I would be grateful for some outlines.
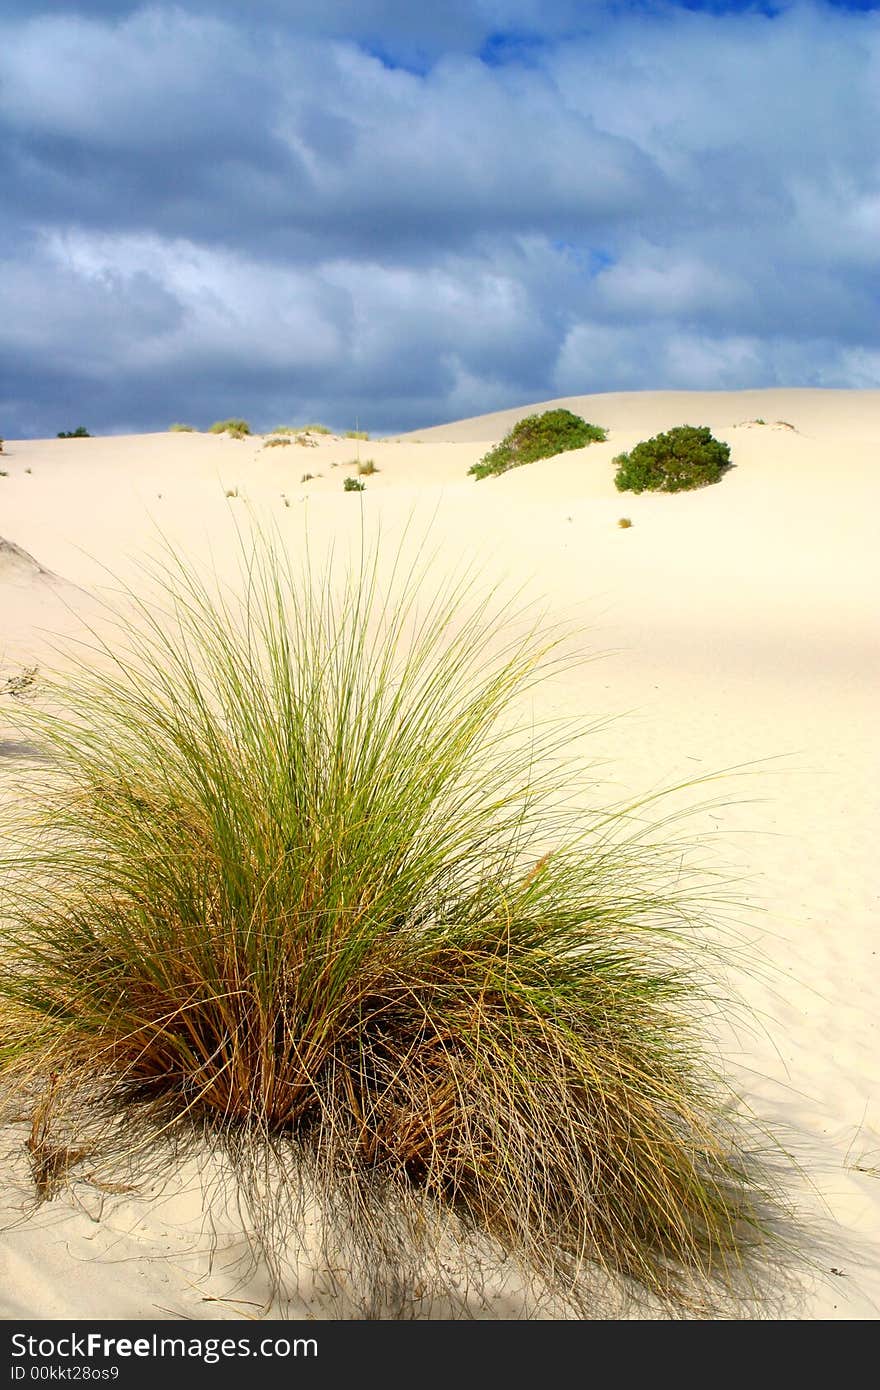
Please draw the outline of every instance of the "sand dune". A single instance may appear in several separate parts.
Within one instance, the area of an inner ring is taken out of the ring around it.
[[[583,647],[610,655],[557,681],[545,711],[624,717],[593,735],[613,792],[639,792],[704,772],[751,763],[750,774],[716,788],[728,799],[696,820],[709,852],[741,871],[753,909],[743,915],[743,928],[765,968],[733,975],[761,1024],[745,1039],[726,1039],[728,1061],[744,1098],[793,1149],[807,1176],[790,1178],[793,1194],[825,1238],[816,1266],[791,1277],[786,1315],[801,1318],[876,1318],[880,1305],[880,979],[876,925],[878,595],[880,562],[876,538],[880,392],[773,390],[737,393],[655,392],[571,397],[439,426],[383,442],[317,437],[313,447],[263,448],[263,440],[169,433],[128,438],[6,441],[0,503],[4,543],[0,544],[0,682],[24,665],[54,662],[46,631],[73,630],[71,605],[59,602],[57,576],[94,592],[113,585],[107,569],[138,585],[138,559],[161,535],[221,569],[234,562],[235,522],[251,510],[277,527],[294,552],[328,543],[357,546],[362,517],[392,544],[406,526],[427,528],[444,566],[480,556],[487,578],[514,580],[546,604],[548,614],[583,626]],[[19,1131],[7,1132],[0,1254],[0,1316],[35,1317],[248,1317],[266,1293],[258,1272],[242,1287],[220,1258],[209,1268],[197,1185],[161,1198],[101,1193],[85,1182],[35,1209]],[[718,485],[682,495],[620,495],[614,489],[611,458],[640,439],[678,423],[707,424],[731,446],[733,467]],[[608,441],[476,483],[466,470],[518,417],[561,403],[610,430]],[[344,493],[341,482],[358,456],[377,465],[362,494]],[[22,775],[17,760],[6,757],[0,775]],[[0,694],[0,721],[14,712]]]

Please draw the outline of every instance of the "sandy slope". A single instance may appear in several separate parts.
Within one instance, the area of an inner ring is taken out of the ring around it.
[[[612,793],[643,790],[714,770],[771,758],[751,775],[713,789],[742,802],[705,810],[696,822],[709,851],[747,875],[753,905],[745,927],[766,968],[738,981],[764,1027],[727,1049],[743,1093],[773,1129],[792,1143],[812,1182],[792,1181],[827,1237],[819,1275],[807,1275],[787,1311],[792,1317],[876,1317],[880,1306],[880,985],[874,864],[877,833],[877,461],[880,456],[880,392],[775,390],[737,393],[641,393],[569,398],[562,402],[610,430],[609,442],[476,483],[466,468],[530,406],[378,443],[322,438],[315,447],[261,448],[262,441],[180,434],[6,443],[0,487],[0,533],[74,584],[90,589],[110,583],[103,565],[139,584],[136,556],[163,534],[223,568],[234,554],[233,520],[250,504],[301,550],[307,521],[311,545],[356,545],[362,516],[392,543],[409,521],[415,535],[428,526],[444,567],[476,554],[489,578],[511,578],[548,603],[548,615],[587,626],[583,644],[612,654],[561,680],[542,697],[550,708],[600,716],[628,711],[626,718],[593,735]],[[10,1134],[5,1220],[0,1257],[0,1312],[6,1316],[248,1316],[264,1294],[258,1277],[239,1289],[220,1261],[209,1274],[196,1189],[152,1203],[137,1195],[102,1196],[86,1183],[18,1221],[28,1193],[18,1134]],[[706,424],[731,444],[734,467],[718,486],[678,497],[617,495],[610,459],[637,440],[676,423]],[[0,679],[47,656],[45,630],[70,628],[76,604],[58,603],[58,583],[35,570],[0,565]],[[342,492],[345,464],[359,454],[379,467],[362,496]],[[24,764],[10,727],[0,723],[0,776],[19,776]],[[0,698],[0,721],[13,710],[9,696]]]

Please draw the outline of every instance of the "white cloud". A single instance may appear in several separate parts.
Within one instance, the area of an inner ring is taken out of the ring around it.
[[[880,150],[880,16],[797,2],[781,15],[604,11],[569,0],[486,0],[425,10],[405,3],[298,7],[299,33],[283,4],[262,6],[267,23],[255,25],[242,3],[148,6],[114,19],[91,16],[25,16],[0,21],[0,161],[9,231],[0,271],[6,306],[0,339],[12,401],[32,400],[21,419],[33,420],[50,381],[67,377],[94,394],[113,366],[117,418],[165,419],[175,382],[211,402],[238,377],[254,414],[271,411],[286,380],[323,414],[369,408],[376,426],[398,428],[573,391],[643,386],[876,385],[880,350]],[[544,42],[519,52],[515,43],[492,65],[474,55],[492,28],[543,30]],[[429,54],[422,72],[392,66],[352,37],[387,52]]]

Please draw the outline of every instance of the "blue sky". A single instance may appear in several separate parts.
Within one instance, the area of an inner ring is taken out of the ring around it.
[[[224,415],[245,415],[255,427],[317,419],[390,433],[565,394],[612,390],[775,386],[880,387],[880,8],[868,3],[692,4],[587,0],[447,0],[429,7],[409,0],[178,0],[178,4],[3,0],[0,32],[0,435],[33,437],[84,424],[95,433],[161,429],[177,419],[203,426]]]

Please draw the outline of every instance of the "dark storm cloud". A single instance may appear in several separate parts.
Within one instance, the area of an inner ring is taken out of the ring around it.
[[[407,3],[189,4],[6,5],[0,25],[0,165],[5,210],[0,229],[0,433],[55,432],[62,406],[96,429],[148,428],[242,411],[267,424],[308,414],[395,430],[558,394],[632,386],[880,385],[880,169],[874,137],[880,116],[879,16],[798,3],[776,17],[747,13],[498,0],[429,7]]]

